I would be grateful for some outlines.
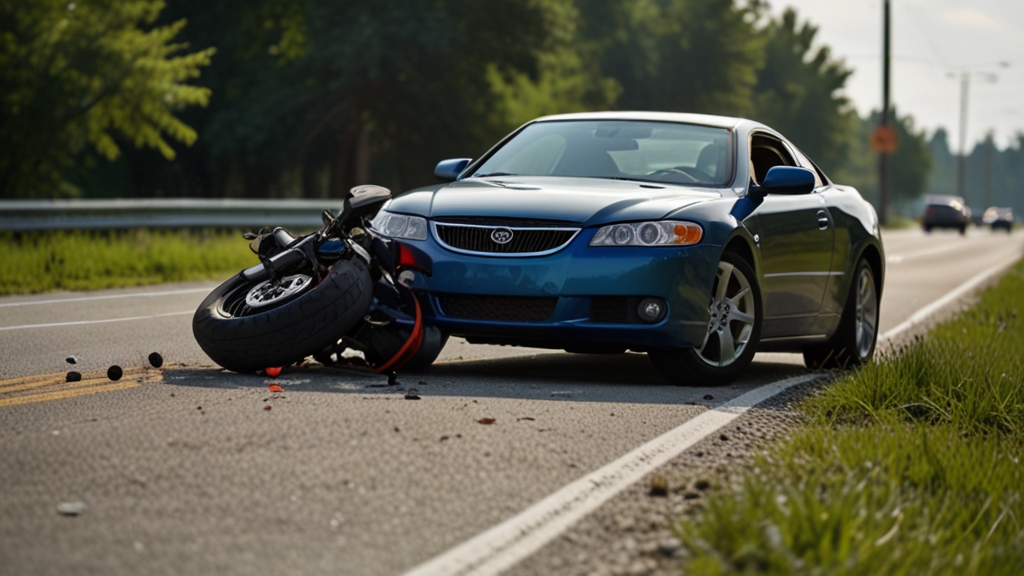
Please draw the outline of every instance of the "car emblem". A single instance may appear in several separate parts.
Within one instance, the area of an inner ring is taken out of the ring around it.
[[[513,238],[513,233],[511,229],[507,228],[495,228],[490,235],[492,241],[500,245],[508,244]]]

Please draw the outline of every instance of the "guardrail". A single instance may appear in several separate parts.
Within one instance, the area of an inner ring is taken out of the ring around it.
[[[320,214],[324,209],[338,210],[341,206],[341,200],[328,198],[320,200],[298,199],[207,199],[181,198],[177,199],[99,199],[77,200],[0,200],[0,231],[17,231],[85,229],[172,228],[218,227],[239,228],[258,228],[264,226],[320,227],[321,223]]]

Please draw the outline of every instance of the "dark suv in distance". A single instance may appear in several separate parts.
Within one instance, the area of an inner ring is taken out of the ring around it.
[[[922,218],[922,227],[927,234],[934,228],[953,228],[959,230],[960,234],[965,234],[970,220],[971,213],[962,197],[954,196],[934,196],[928,198]]]
[[[1008,233],[1012,232],[1014,218],[1012,208],[1006,207],[998,207],[992,206],[985,210],[982,220],[982,223],[990,226],[993,231],[1000,229],[1004,229]]]

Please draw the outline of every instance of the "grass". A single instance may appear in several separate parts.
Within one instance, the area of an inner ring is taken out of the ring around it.
[[[689,574],[1024,574],[1024,391],[1024,264],[1018,264],[977,306],[891,356],[847,376],[801,403],[809,423],[754,461],[741,490],[715,492],[700,515],[680,522],[678,532],[691,555],[685,573]]]
[[[86,290],[218,278],[223,278],[257,262],[240,233],[232,231],[176,231],[143,229],[124,231],[77,231],[14,233],[0,233],[0,247],[3,251],[3,264],[0,268],[0,295],[36,293],[57,290]]]

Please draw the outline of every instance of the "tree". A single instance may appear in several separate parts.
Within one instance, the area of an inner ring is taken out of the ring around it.
[[[96,0],[80,5],[66,0],[1,0],[0,5],[0,125],[0,194],[4,197],[45,197],[77,193],[64,177],[87,147],[108,160],[118,157],[124,144],[157,149],[167,160],[176,155],[168,140],[189,144],[196,140],[197,133],[173,114],[190,105],[206,105],[210,91],[186,82],[199,76],[200,68],[209,64],[213,48],[181,55],[188,45],[171,42],[186,24],[183,20],[163,26],[152,27],[164,4],[158,0]]]
[[[834,60],[827,45],[815,48],[814,43],[818,28],[808,22],[799,25],[796,11],[788,7],[781,17],[770,20],[762,31],[765,38],[765,64],[757,73],[757,85],[754,92],[755,118],[778,130],[811,156],[826,172],[833,171],[841,165],[847,152],[848,135],[854,114],[847,99],[841,92],[852,72],[842,62]]]

